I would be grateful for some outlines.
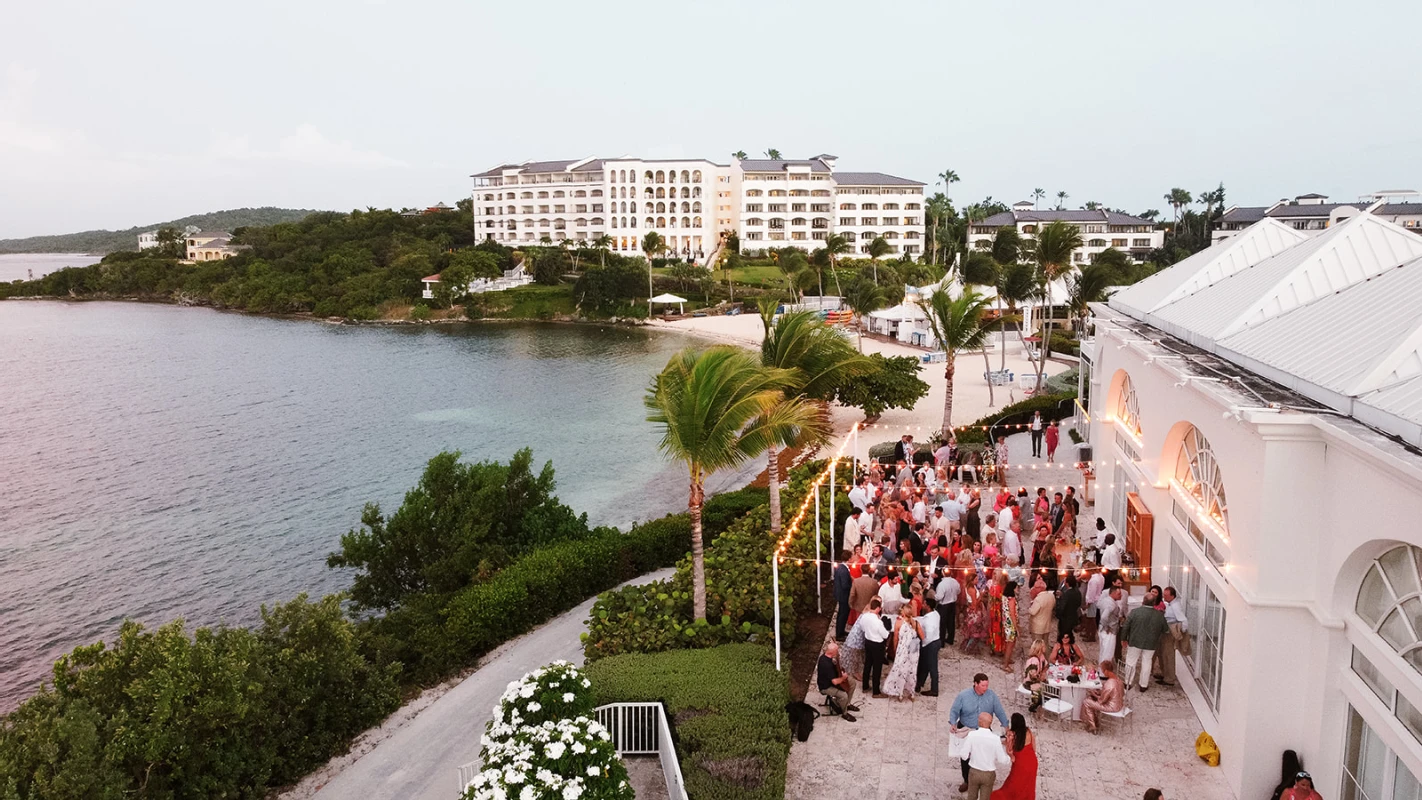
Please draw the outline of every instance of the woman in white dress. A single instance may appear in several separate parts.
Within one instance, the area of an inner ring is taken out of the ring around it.
[[[894,699],[901,700],[913,700],[914,698],[919,653],[923,636],[922,628],[913,615],[912,604],[906,604],[900,608],[899,614],[894,626],[893,635],[896,644],[893,665],[883,685],[883,693]]]

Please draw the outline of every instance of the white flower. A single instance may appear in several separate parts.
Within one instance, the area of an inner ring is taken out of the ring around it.
[[[524,685],[519,691],[519,696],[526,699],[532,697],[534,693],[534,688],[529,685]]]
[[[564,788],[562,793],[564,800],[577,800],[583,793],[583,789],[581,785],[576,783],[571,783]]]
[[[589,680],[585,678],[582,681],[582,685],[586,688],[590,688],[591,684]]]
[[[575,699],[574,693],[570,692],[565,692],[562,697],[563,701],[567,703],[572,703]]]
[[[572,752],[580,755],[587,752],[587,748],[582,742],[574,742],[571,746]]]
[[[545,753],[547,757],[555,761],[561,759],[565,753],[566,746],[560,742],[554,742],[549,744],[545,748]]]
[[[524,787],[520,794],[520,800],[536,800],[537,795],[537,791],[533,786],[529,785]]]
[[[536,702],[532,702],[527,706],[527,710],[531,713],[535,713],[539,711],[542,707],[540,703]]]
[[[587,775],[591,777],[598,777],[601,773],[601,769],[596,766],[589,766],[587,769]]]
[[[515,784],[524,783],[527,777],[522,773],[512,769],[508,769],[504,774],[504,782],[511,784]]]

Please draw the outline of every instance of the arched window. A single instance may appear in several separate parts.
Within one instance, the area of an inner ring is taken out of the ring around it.
[[[701,205],[698,201],[692,203],[692,211],[696,213],[700,213],[702,209]]]
[[[574,221],[574,227],[587,227],[587,218],[576,218]]]
[[[658,170],[655,174],[655,182],[660,183],[665,183],[665,175],[664,171]]]
[[[649,228],[653,228],[655,225],[653,217],[645,217],[645,226],[643,227]]]
[[[1116,419],[1138,439],[1142,437],[1142,428],[1140,420],[1139,402],[1132,383],[1128,375],[1124,375],[1115,410]]]
[[[686,170],[681,170],[681,181],[684,183],[689,182],[690,178],[690,173]]]
[[[842,235],[846,242],[854,242],[856,239],[856,234],[851,231],[845,231]]]
[[[630,205],[630,213],[637,214],[637,205],[634,201]]]
[[[627,182],[627,174],[626,170],[619,170],[619,182]],[[635,178],[635,172],[634,175]]]
[[[656,227],[661,228],[666,228],[667,226],[666,218],[662,217],[657,217]]]
[[[618,218],[613,216],[610,227],[614,228],[618,228]]]
[[[1193,497],[1203,507],[1205,515],[1215,522],[1223,531],[1228,532],[1226,496],[1221,471],[1208,442],[1198,428],[1191,426],[1182,440],[1177,458],[1175,479],[1184,491]]]
[[[533,197],[532,192],[525,191],[520,194],[521,199],[532,199]]]
[[[1422,674],[1422,573],[1422,549],[1403,544],[1389,550],[1376,559],[1365,575],[1355,602],[1355,612],[1415,670]]]
[[[1094,238],[1087,241],[1087,246],[1092,247],[1105,247],[1108,243],[1103,239],[1098,238]]]
[[[658,213],[662,213],[666,211],[665,203],[660,202],[656,204],[656,209],[655,209]]]
[[[653,174],[650,170],[646,170],[644,174],[644,183],[652,183],[654,178]]]
[[[549,195],[547,191],[541,191],[537,193],[538,199],[548,199]]]
[[[693,192],[692,196],[695,198],[701,197],[702,191],[699,186],[693,187]]]
[[[553,192],[553,198],[565,198],[565,191],[559,190]]]
[[[751,197],[758,197],[763,195],[763,191],[758,189],[750,189],[745,192],[746,196]]]
[[[584,190],[578,190],[574,192],[574,197],[586,197],[587,195]]]
[[[605,224],[603,218],[592,218],[591,222],[592,226],[597,227],[603,226]]]
[[[647,187],[644,192],[644,197],[649,199],[655,197],[655,192],[651,187]]]
[[[690,198],[690,188],[685,186],[681,187],[681,198]]]
[[[688,213],[690,210],[690,203],[685,201],[681,203],[681,211],[684,213]]]
[[[691,222],[689,217],[682,217],[682,227],[691,227]]]
[[[692,172],[692,181],[699,184],[702,180],[702,174],[700,170],[696,170]]]
[[[702,227],[702,220],[700,216],[698,216],[693,218],[692,222],[692,226],[696,228]]]

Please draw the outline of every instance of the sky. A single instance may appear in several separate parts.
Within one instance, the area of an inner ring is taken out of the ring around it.
[[[1129,210],[1168,209],[1161,195],[1176,185],[1197,194],[1224,182],[1229,204],[1260,205],[1312,191],[1345,201],[1378,189],[1422,189],[1422,69],[1415,63],[1422,4],[1413,0],[1339,4],[1297,0],[1161,2],[865,2],[761,0],[642,2],[366,0],[219,3],[131,0],[122,3],[0,0],[0,238],[131,227],[219,209],[263,205],[329,209],[424,206],[468,196],[470,174],[501,163],[591,156],[698,157],[727,162],[731,152],[839,155],[838,169],[883,171],[932,183],[947,168],[961,176],[949,193],[955,201],[1028,199],[1033,188],[1068,192],[1068,208],[1093,200]]]

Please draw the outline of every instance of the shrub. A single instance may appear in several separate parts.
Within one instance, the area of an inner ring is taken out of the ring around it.
[[[364,305],[350,309],[345,316],[350,319],[360,321],[371,321],[379,318],[379,310],[373,306]]]
[[[1052,394],[1065,395],[1069,394],[1074,395],[1076,391],[1080,372],[1079,367],[1072,367],[1064,372],[1048,377],[1043,385],[1046,391]]]
[[[423,302],[414,306],[410,312],[410,319],[416,321],[425,321],[431,318],[431,308]]]
[[[1080,356],[1080,343],[1073,335],[1062,332],[1054,331],[1051,335],[1051,349],[1052,353],[1060,353],[1075,356]]]
[[[882,463],[892,462],[897,441],[891,441],[872,445],[868,451],[868,458],[872,461],[878,461]],[[924,442],[916,443],[918,448],[913,456],[915,465],[926,463],[931,460],[933,451]]]
[[[591,698],[590,683],[579,670],[568,662],[560,660],[526,674],[520,679],[509,683],[494,710],[494,715],[487,724],[482,743],[485,758],[491,744],[506,740],[524,726],[535,727],[547,722],[592,715],[594,708]]]
[[[1075,396],[1075,391],[1065,394],[1044,394],[1031,397],[1024,400],[1004,407],[971,423],[965,429],[955,432],[959,445],[983,443],[988,440],[988,432],[984,426],[1021,424],[1029,422],[1034,411],[1042,411],[1044,419],[1050,420],[1055,416],[1065,416],[1064,408]],[[998,431],[1000,435],[1012,432],[1009,428]]]
[[[764,645],[730,644],[701,650],[615,656],[592,663],[585,670],[592,682],[595,705],[617,702],[661,702],[666,706],[688,794],[693,797],[756,800],[784,797],[790,734],[785,709],[789,696],[786,673],[775,671],[773,651]]]

